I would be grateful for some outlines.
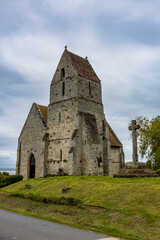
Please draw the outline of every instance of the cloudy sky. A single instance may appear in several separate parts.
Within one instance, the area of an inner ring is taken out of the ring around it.
[[[132,156],[132,144],[129,138],[128,125],[129,121],[137,116],[142,115],[150,118],[159,115],[160,101],[160,14],[160,0],[154,0],[40,0],[0,0],[0,168],[11,167],[15,167],[16,159],[17,140],[30,108],[33,102],[44,105],[47,105],[49,101],[49,87],[53,74],[66,44],[69,50],[83,57],[88,56],[89,60],[102,82],[104,107],[106,118],[122,142],[124,147],[126,161],[130,161]]]

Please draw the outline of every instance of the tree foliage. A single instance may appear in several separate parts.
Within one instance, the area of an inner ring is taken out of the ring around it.
[[[148,160],[147,162],[148,166],[152,166],[155,170],[158,169],[160,169],[160,116],[155,117],[150,120],[148,118],[141,116],[140,116],[136,118],[137,124],[141,125],[140,126],[140,129],[137,130],[138,139],[139,145],[138,149],[140,154],[142,158],[146,157]]]

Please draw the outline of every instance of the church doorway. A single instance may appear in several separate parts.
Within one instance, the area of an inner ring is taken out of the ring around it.
[[[29,164],[29,178],[35,178],[35,158],[33,154],[31,154]]]

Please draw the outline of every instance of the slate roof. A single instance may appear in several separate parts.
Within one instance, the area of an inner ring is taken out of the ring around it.
[[[96,82],[100,82],[100,80],[94,71],[88,60],[89,59],[83,58],[69,51],[67,51],[71,59],[73,65],[77,71],[79,76],[92,80]]]
[[[122,145],[122,144],[116,135],[113,130],[108,123],[108,122],[105,123],[108,125],[109,129],[109,136],[111,144],[111,146],[116,147],[121,147]],[[39,108],[46,123],[47,123],[47,111],[48,107],[46,106],[38,105]]]

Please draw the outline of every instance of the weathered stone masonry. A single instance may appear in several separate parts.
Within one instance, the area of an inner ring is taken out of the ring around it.
[[[88,60],[80,57],[70,52],[65,48],[52,80],[50,88],[50,102],[48,107],[38,105],[34,103],[31,109],[25,124],[20,135],[18,143],[17,160],[17,173],[22,174],[25,178],[34,177],[34,169],[31,165],[32,158],[32,166],[35,161],[35,177],[43,177],[47,175],[62,175],[66,174],[73,175],[112,175],[118,173],[120,168],[124,166],[124,159],[123,148],[121,143],[107,122],[103,110],[101,91],[101,84],[99,79],[93,69]]]

